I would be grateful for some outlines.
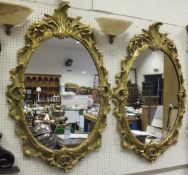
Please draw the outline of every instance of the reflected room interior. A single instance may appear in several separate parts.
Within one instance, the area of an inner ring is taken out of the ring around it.
[[[139,55],[129,73],[127,84],[128,94],[127,100],[127,104],[125,107],[127,120],[130,127],[133,135],[142,143],[146,144],[153,143],[157,143],[161,142],[173,128],[176,121],[178,109],[178,103],[177,96],[179,88],[178,83],[177,75],[176,71],[172,62],[167,55],[160,51],[156,51],[146,50]]]
[[[51,149],[61,149],[63,146],[73,148],[71,147],[76,147],[88,138],[97,121],[97,117],[99,112],[100,106],[99,94],[97,89],[99,82],[99,77],[96,66],[87,49],[77,40],[70,38],[61,39],[53,38],[41,44],[37,49],[33,55],[27,67],[25,74],[25,86],[26,90],[24,110],[28,126],[35,137],[40,143]]]

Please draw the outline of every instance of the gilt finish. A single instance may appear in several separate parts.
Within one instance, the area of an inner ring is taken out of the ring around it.
[[[16,120],[16,133],[19,137],[23,139],[23,150],[24,154],[33,157],[40,157],[49,163],[49,164],[65,170],[66,171],[70,169],[79,161],[89,152],[94,150],[101,145],[101,141],[102,133],[106,125],[106,115],[110,108],[109,104],[110,92],[110,86],[107,81],[109,75],[103,65],[102,55],[95,46],[96,42],[94,38],[93,30],[89,26],[85,25],[80,22],[81,17],[72,18],[67,16],[67,12],[69,7],[68,5],[64,5],[55,10],[53,16],[47,15],[46,14],[44,19],[31,25],[28,30],[25,36],[25,41],[26,43],[24,47],[18,51],[18,66],[10,71],[12,80],[12,84],[8,88],[7,97],[8,95],[8,101],[10,104],[10,116]],[[63,146],[60,150],[53,150],[46,147],[40,143],[33,135],[28,127],[25,119],[25,115],[23,111],[24,105],[25,90],[24,81],[24,77],[25,71],[30,60],[33,54],[42,42],[43,42],[53,37],[56,37],[62,39],[66,37],[70,37],[75,39],[81,42],[87,49],[90,53],[94,61],[98,71],[99,75],[99,88],[98,88],[100,95],[100,110],[97,122],[90,137],[80,145],[75,148],[67,148]]]
[[[118,119],[118,128],[121,134],[121,139],[123,147],[125,148],[134,150],[136,153],[144,157],[152,162],[156,160],[169,146],[176,143],[178,139],[178,135],[180,126],[182,125],[182,121],[183,115],[185,111],[185,94],[184,81],[183,76],[181,71],[181,67],[179,63],[177,50],[175,45],[172,40],[168,39],[167,36],[169,34],[163,33],[165,34],[159,32],[159,28],[163,24],[159,22],[154,24],[150,26],[148,31],[143,29],[143,34],[137,35],[132,38],[129,44],[127,50],[129,55],[123,59],[121,63],[121,73],[116,75],[116,80],[117,86],[114,90],[113,100],[115,104],[115,108],[114,112]],[[160,143],[156,143],[144,144],[137,140],[135,136],[131,132],[128,122],[126,118],[125,107],[128,96],[128,90],[126,86],[129,72],[134,63],[140,54],[147,49],[156,50],[160,50],[168,55],[172,62],[177,73],[177,77],[179,84],[179,89],[178,94],[173,94],[178,96],[178,100],[179,108],[178,113],[177,120],[173,129]]]

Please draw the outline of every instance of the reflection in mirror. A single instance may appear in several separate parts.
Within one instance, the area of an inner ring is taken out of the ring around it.
[[[141,142],[146,144],[148,143],[155,142],[159,143],[162,139],[166,137],[173,128],[176,121],[178,109],[178,101],[177,96],[179,88],[178,80],[177,76],[176,71],[172,62],[167,55],[160,51],[155,51],[147,50],[142,52],[136,60],[129,74],[127,83],[128,93],[126,111],[126,117],[132,132],[135,137]]]
[[[93,60],[87,49],[79,42],[75,39],[67,38],[60,40],[56,38],[52,38],[41,45],[33,55],[27,67],[25,74],[25,86],[26,90],[25,103],[25,114],[28,126],[35,137],[42,144],[52,149],[61,149],[63,146],[68,147],[76,147],[88,138],[96,122],[99,111],[99,94],[97,89],[99,79],[97,69]]]

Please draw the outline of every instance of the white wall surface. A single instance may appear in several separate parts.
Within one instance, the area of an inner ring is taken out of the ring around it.
[[[71,7],[75,8],[79,8],[87,10],[92,9],[93,2],[91,1],[93,0],[80,0],[82,1],[74,0],[64,0],[67,1],[71,2]],[[35,3],[46,4],[51,5],[55,5],[59,4],[62,0],[19,0],[22,1],[27,1]],[[10,1],[12,0],[8,0]]]
[[[141,19],[159,21],[170,24],[173,24],[183,26],[187,25],[188,11],[187,12],[188,1],[186,0],[172,0],[174,1],[168,0],[118,0],[93,0],[93,9],[113,13],[129,16],[134,17]]]
[[[155,21],[148,21],[148,18],[155,20],[161,19],[161,14],[163,14],[164,8],[157,8],[161,11],[156,12],[156,5],[162,3],[166,2],[166,10],[168,15],[164,16],[168,23],[172,23],[175,18],[172,14],[171,7],[177,11],[176,15],[181,23],[182,19],[186,18],[186,14],[179,18],[178,16],[183,13],[187,5],[185,0],[180,1],[174,0],[173,3],[169,0],[157,1],[159,0],[146,0],[139,0],[125,1],[127,4],[132,2],[132,5],[128,6],[124,4],[119,4],[117,0],[116,7],[126,9],[130,7],[127,16],[114,15],[77,9],[70,9],[69,14],[71,16],[83,16],[82,22],[91,25],[95,30],[95,34],[97,42],[97,46],[103,54],[104,58],[104,64],[109,72],[109,81],[113,87],[115,84],[115,75],[120,72],[120,62],[122,58],[126,56],[126,47],[130,39],[136,34],[141,33],[141,28],[148,29],[146,28]],[[102,147],[93,152],[88,155],[70,171],[65,174],[72,175],[117,175],[138,174],[142,172],[147,175],[156,174],[162,174],[159,170],[165,168],[163,174],[168,175],[188,175],[187,167],[181,167],[177,170],[170,168],[173,167],[188,164],[188,138],[186,135],[186,123],[188,118],[188,114],[186,113],[183,119],[183,124],[180,130],[178,142],[175,146],[171,146],[160,158],[153,163],[151,163],[142,158],[137,156],[134,152],[123,149],[120,142],[120,137],[117,128],[117,119],[112,115],[113,105],[111,105],[112,110],[107,117],[107,126],[103,134]],[[34,9],[34,13],[30,16],[28,21],[21,27],[13,28],[11,36],[6,36],[4,33],[4,28],[0,26],[0,35],[2,47],[2,51],[0,55],[0,110],[1,116],[0,121],[0,130],[3,134],[1,145],[12,151],[15,156],[15,164],[20,167],[20,175],[39,175],[43,174],[48,175],[61,175],[65,173],[60,170],[49,166],[39,159],[24,157],[22,149],[22,141],[15,135],[15,123],[8,115],[8,108],[7,99],[5,93],[7,89],[7,85],[11,83],[9,73],[10,69],[16,66],[17,50],[24,46],[24,34],[31,23],[42,18],[44,13],[51,14],[56,6],[48,2],[55,2],[55,0],[41,2],[38,0],[35,2],[28,1],[14,0],[14,2],[19,2],[23,4],[28,5]],[[135,23],[130,27],[126,33],[116,38],[113,45],[110,45],[106,37],[100,30],[94,18],[100,16],[112,17],[131,20]],[[169,38],[173,39],[177,46],[179,53],[179,57],[186,82],[186,89],[188,90],[187,86],[188,70],[188,54],[186,53],[187,43],[187,34],[184,27],[173,25],[164,24],[161,29],[162,32],[170,32]],[[137,16],[133,14],[137,12],[143,13],[143,11],[149,15],[142,19],[128,16]],[[100,0],[101,6],[102,7],[103,2],[107,2],[105,6],[111,7],[111,1]],[[83,5],[80,0],[80,8]],[[153,173],[154,169],[158,172]],[[142,3],[142,7],[138,5]],[[92,1],[97,3],[97,0]]]
[[[96,67],[88,51],[84,47],[80,48],[66,48],[61,46],[60,44],[61,44],[60,40],[57,45],[58,46],[48,45],[43,45],[43,44],[36,50],[31,59],[26,70],[26,73],[50,74],[54,74],[61,75],[61,84],[71,83],[75,83],[79,85],[80,86],[93,87],[94,75],[98,73],[96,69]],[[73,62],[71,66],[65,66],[65,61],[72,58]],[[84,74],[81,72],[85,71],[86,73]],[[72,70],[71,72],[67,70]]]
[[[134,67],[137,71],[137,83],[140,90],[142,90],[142,82],[145,81],[144,76],[144,75],[159,74],[163,74],[164,72],[164,56],[163,52],[159,51],[151,52],[153,51],[147,50],[146,51],[141,53],[138,58],[135,62]],[[154,72],[154,70],[152,70],[156,68],[159,70],[158,72]]]
[[[168,24],[172,24],[182,26],[186,26],[187,24],[188,12],[187,10],[188,2],[187,0],[172,0],[174,1],[168,0],[115,0],[80,0],[82,1],[74,0],[69,0],[67,1],[71,2],[73,8],[88,10],[92,10],[99,11],[107,13],[117,14],[129,17],[134,17],[139,19],[143,19],[151,21],[160,21]],[[61,0],[19,0],[22,1],[28,1],[36,3],[54,5],[58,4]]]

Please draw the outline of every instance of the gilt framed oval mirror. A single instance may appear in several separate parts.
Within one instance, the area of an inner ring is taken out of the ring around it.
[[[16,121],[16,132],[19,137],[23,139],[23,150],[25,154],[34,157],[40,157],[46,161],[51,165],[67,170],[71,168],[89,152],[95,149],[101,145],[101,135],[106,125],[106,115],[109,110],[110,87],[107,81],[107,72],[103,65],[102,55],[98,50],[95,45],[94,35],[92,30],[89,26],[85,25],[80,22],[80,17],[72,18],[67,16],[68,5],[64,5],[55,10],[53,16],[45,15],[44,19],[30,26],[25,37],[26,41],[25,45],[18,53],[18,66],[10,71],[12,79],[12,83],[8,88],[8,100],[10,104],[10,114]]]
[[[128,46],[128,56],[121,62],[121,72],[116,77],[117,86],[114,90],[115,113],[118,118],[118,125],[121,135],[122,143],[124,147],[133,150],[140,155],[151,161],[155,160],[171,145],[176,143],[178,139],[178,132],[181,125],[185,107],[185,93],[183,76],[181,71],[181,67],[179,63],[177,50],[175,45],[172,40],[168,39],[166,33],[164,34],[159,32],[159,28],[162,23],[155,23],[149,27],[149,31],[143,30],[143,34],[137,35],[132,38]]]

